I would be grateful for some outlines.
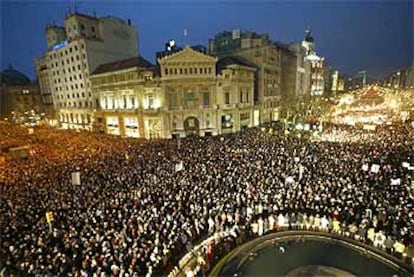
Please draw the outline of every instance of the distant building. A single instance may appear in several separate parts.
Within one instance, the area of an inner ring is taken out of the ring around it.
[[[296,63],[291,65],[291,66],[295,67],[296,72],[295,74],[296,78],[296,82],[294,86],[295,92],[295,96],[302,97],[310,95],[310,72],[311,68],[310,67],[310,62],[306,58],[306,48],[298,43],[288,45],[288,49],[295,54],[296,59]],[[286,72],[284,63],[282,66],[282,72]]]
[[[32,83],[28,77],[22,73],[16,70],[11,66],[4,70],[0,74],[1,87],[0,94],[0,119],[8,118],[9,120],[22,117],[30,117],[31,114],[38,114],[42,113],[46,110],[42,104],[42,100],[38,85],[37,83]]]
[[[46,27],[47,51],[42,58],[35,60],[36,70],[42,94],[48,103],[52,103],[62,126],[68,128],[91,129],[93,120],[93,110],[97,107],[96,98],[92,93],[88,76],[100,65],[106,63],[139,55],[137,32],[136,28],[131,24],[130,20],[124,20],[112,17],[96,17],[75,12],[65,16],[65,27],[53,25]]]
[[[209,40],[208,51],[210,55],[218,56],[220,58],[228,56],[240,56],[255,64],[258,67],[255,92],[255,103],[259,105],[259,113],[260,123],[273,121],[279,119],[279,113],[281,93],[281,81],[282,75],[281,68],[282,58],[281,47],[277,44],[271,41],[268,34],[261,35],[254,32],[242,32],[237,29],[230,32],[226,31],[217,34],[214,38]]]
[[[305,32],[305,36],[302,42],[302,46],[306,49],[306,55],[305,60],[307,60],[310,64],[311,71],[310,76],[310,95],[315,96],[319,96],[323,95],[325,89],[324,78],[324,59],[316,54],[315,48],[315,44],[314,39],[309,28]]]
[[[393,88],[414,88],[414,68],[405,68],[393,73],[384,80],[383,85],[386,86]]]
[[[99,98],[99,105],[95,115],[99,123],[98,130],[111,134],[132,137],[151,139],[158,138],[171,138],[191,136],[208,136],[240,131],[241,129],[258,125],[258,112],[254,112],[254,74],[256,70],[255,65],[245,59],[237,57],[227,57],[220,59],[202,53],[187,46],[168,55],[162,55],[158,60],[159,68],[139,57],[99,66],[90,77],[93,91]]]
[[[324,88],[323,95],[328,97],[331,96],[332,78],[332,69],[325,61],[323,64],[323,74]]]

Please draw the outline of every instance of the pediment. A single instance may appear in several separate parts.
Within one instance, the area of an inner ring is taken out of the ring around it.
[[[158,60],[160,64],[178,63],[185,62],[210,62],[215,63],[217,60],[217,58],[199,52],[194,50],[189,47],[185,47],[183,50],[162,58]]]

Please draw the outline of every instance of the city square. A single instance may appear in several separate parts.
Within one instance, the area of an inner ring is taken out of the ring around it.
[[[64,17],[54,17],[61,23],[44,23],[42,52],[30,61],[36,82],[11,65],[1,72],[0,115],[0,276],[373,276],[412,276],[414,270],[414,62],[401,63],[376,75],[374,66],[366,63],[342,73],[341,62],[320,52],[316,31],[305,25],[297,42],[283,43],[267,33],[238,29],[219,31],[201,45],[191,38],[191,33],[185,27],[182,38],[161,37],[165,44],[158,47],[154,60],[143,58],[140,47],[149,37],[138,32],[151,26],[135,26],[136,19],[101,16],[81,11],[78,6],[68,4]],[[20,4],[2,3],[2,10],[11,12],[9,19]],[[413,7],[412,2],[400,2],[394,11]],[[395,7],[390,3],[374,4],[374,8]],[[2,54],[2,60],[12,61],[10,56]],[[79,2],[83,9],[92,5]],[[13,53],[10,42],[6,53]],[[275,1],[272,7],[285,4]]]

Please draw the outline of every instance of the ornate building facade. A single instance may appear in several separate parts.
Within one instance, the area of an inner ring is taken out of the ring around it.
[[[93,92],[99,99],[99,104],[95,114],[96,124],[95,128],[102,132],[123,136],[149,139],[215,135],[239,131],[244,128],[258,125],[258,119],[254,120],[254,76],[256,69],[253,65],[244,59],[228,57],[220,60],[186,46],[180,51],[158,58],[158,67],[152,65],[140,57],[102,65],[96,69],[90,77]]]

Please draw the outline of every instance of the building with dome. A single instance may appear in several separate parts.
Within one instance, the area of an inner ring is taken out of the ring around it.
[[[306,55],[305,60],[310,63],[310,95],[315,96],[321,96],[324,92],[325,83],[324,76],[324,58],[317,55],[315,48],[315,41],[312,35],[310,28],[308,28],[305,32],[304,40],[302,41],[302,45],[306,50]]]
[[[30,79],[24,74],[14,68],[10,65],[7,69],[1,71],[0,76],[1,87],[0,92],[0,120],[5,118],[10,119],[20,117],[34,113],[44,113],[45,111],[44,107],[43,107],[41,95],[37,83],[32,83]]]

